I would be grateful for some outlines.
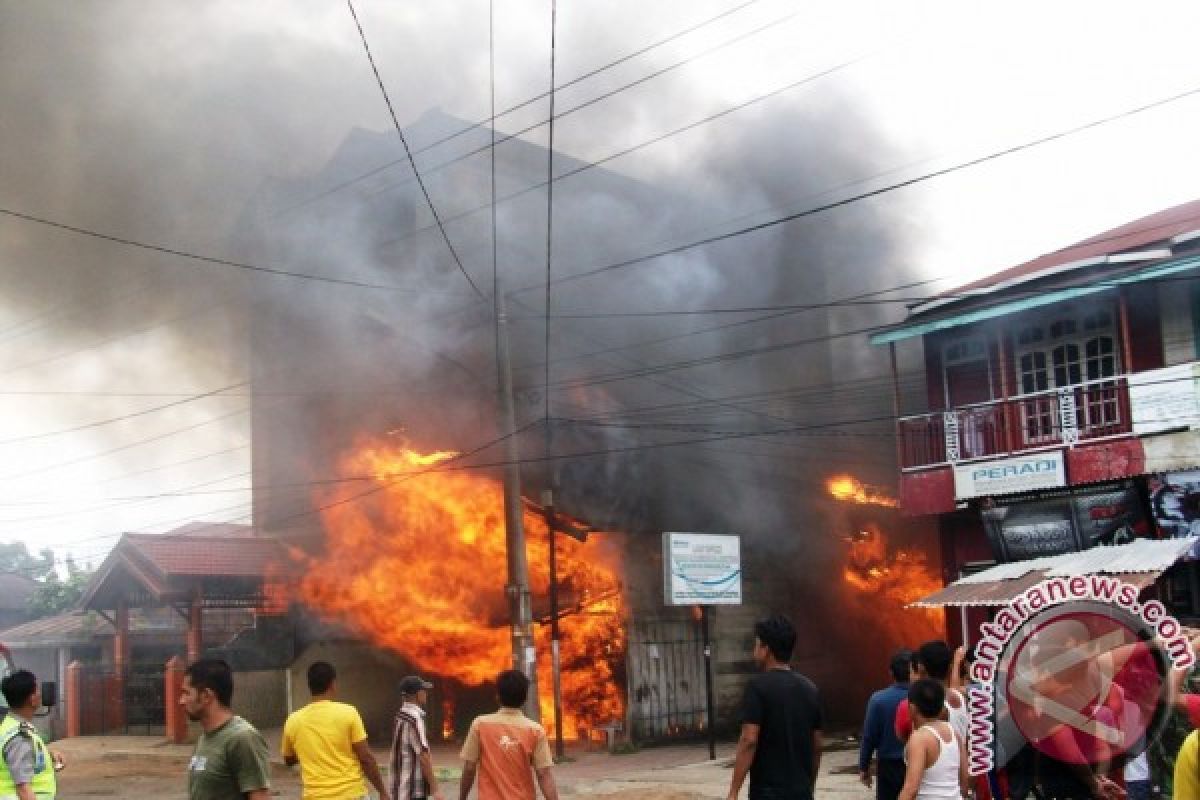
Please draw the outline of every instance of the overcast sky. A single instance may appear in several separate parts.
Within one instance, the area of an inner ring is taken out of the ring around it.
[[[887,147],[862,162],[882,166],[841,185],[796,194],[795,208],[908,178],[1200,88],[1200,72],[1193,55],[1200,5],[1193,3],[919,3],[582,0],[558,8],[557,72],[560,83],[732,9],[714,23],[559,93],[560,110],[705,50],[708,54],[562,120],[555,132],[558,150],[592,161],[827,70],[828,74],[605,166],[667,189],[701,157],[720,127],[770,125],[798,106],[817,110],[835,137],[849,125],[868,126]],[[387,130],[391,124],[345,3],[334,0],[169,3],[128,0],[83,3],[0,1],[0,208],[207,255],[237,258],[228,245],[236,218],[266,182],[318,171],[353,127]],[[163,530],[196,518],[238,519],[246,512],[249,460],[244,333],[204,288],[217,269],[85,239],[7,216],[0,220],[0,540],[17,539],[96,561],[123,530]],[[906,219],[919,271],[951,285],[1034,256],[1130,219],[1193,198],[1200,183],[1200,99],[1198,95],[873,200]],[[403,126],[434,106],[468,121],[486,117],[488,106],[488,5],[480,2],[398,4],[359,0],[356,6]],[[549,76],[549,4],[497,0],[497,102],[502,108],[545,90]],[[517,130],[547,113],[544,101],[499,122],[502,130]],[[189,395],[222,390],[227,395],[152,411]],[[544,144],[544,128],[527,135]]]

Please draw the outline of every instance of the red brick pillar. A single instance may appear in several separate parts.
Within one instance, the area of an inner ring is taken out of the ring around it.
[[[165,687],[164,691],[166,736],[170,742],[177,744],[187,743],[188,735],[188,719],[184,710],[179,703],[186,666],[181,658],[174,656],[165,665]]]
[[[186,641],[187,647],[187,658],[189,663],[199,660],[203,651],[203,602],[201,594],[198,590],[193,598],[189,609],[187,637]]]
[[[66,706],[66,736],[70,738],[82,735],[82,708],[83,698],[82,675],[83,665],[76,659],[70,663],[66,669],[63,701]]]
[[[106,720],[112,719],[112,728],[121,729],[125,727],[126,719],[126,689],[130,658],[129,630],[130,626],[130,618],[128,604],[125,599],[119,599],[115,615],[115,630],[113,644],[114,673],[110,684],[106,688],[112,713],[105,713]]]

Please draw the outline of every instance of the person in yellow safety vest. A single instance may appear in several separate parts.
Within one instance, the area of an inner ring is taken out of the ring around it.
[[[35,712],[42,706],[40,687],[34,674],[26,670],[18,670],[0,681],[0,687],[9,708],[0,725],[0,800],[53,800],[56,795],[56,770],[62,768],[61,755],[48,749],[32,723]]]

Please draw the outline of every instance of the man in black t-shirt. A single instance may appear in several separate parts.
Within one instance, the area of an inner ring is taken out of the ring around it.
[[[752,677],[746,687],[743,705],[743,721],[727,800],[736,800],[748,772],[750,777],[749,800],[812,800],[821,757],[822,741],[822,721],[817,688],[808,678],[792,671],[788,665],[795,645],[796,633],[789,620],[781,616],[775,616],[755,624],[754,658],[762,673]]]

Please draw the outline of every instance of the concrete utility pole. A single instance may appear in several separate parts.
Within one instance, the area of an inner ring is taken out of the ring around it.
[[[506,589],[510,609],[513,667],[527,675],[530,681],[529,695],[524,711],[532,719],[540,722],[534,642],[532,627],[532,609],[523,521],[519,458],[505,301],[502,289],[497,284],[494,297],[496,353],[499,389],[500,433],[505,436],[504,503],[508,579]]]
[[[565,756],[563,736],[563,715],[561,685],[561,657],[556,546],[557,521],[555,515],[553,489],[543,490],[542,499],[548,532],[549,548],[549,584],[551,628],[553,698],[553,708],[555,731],[554,755],[561,761]]]

